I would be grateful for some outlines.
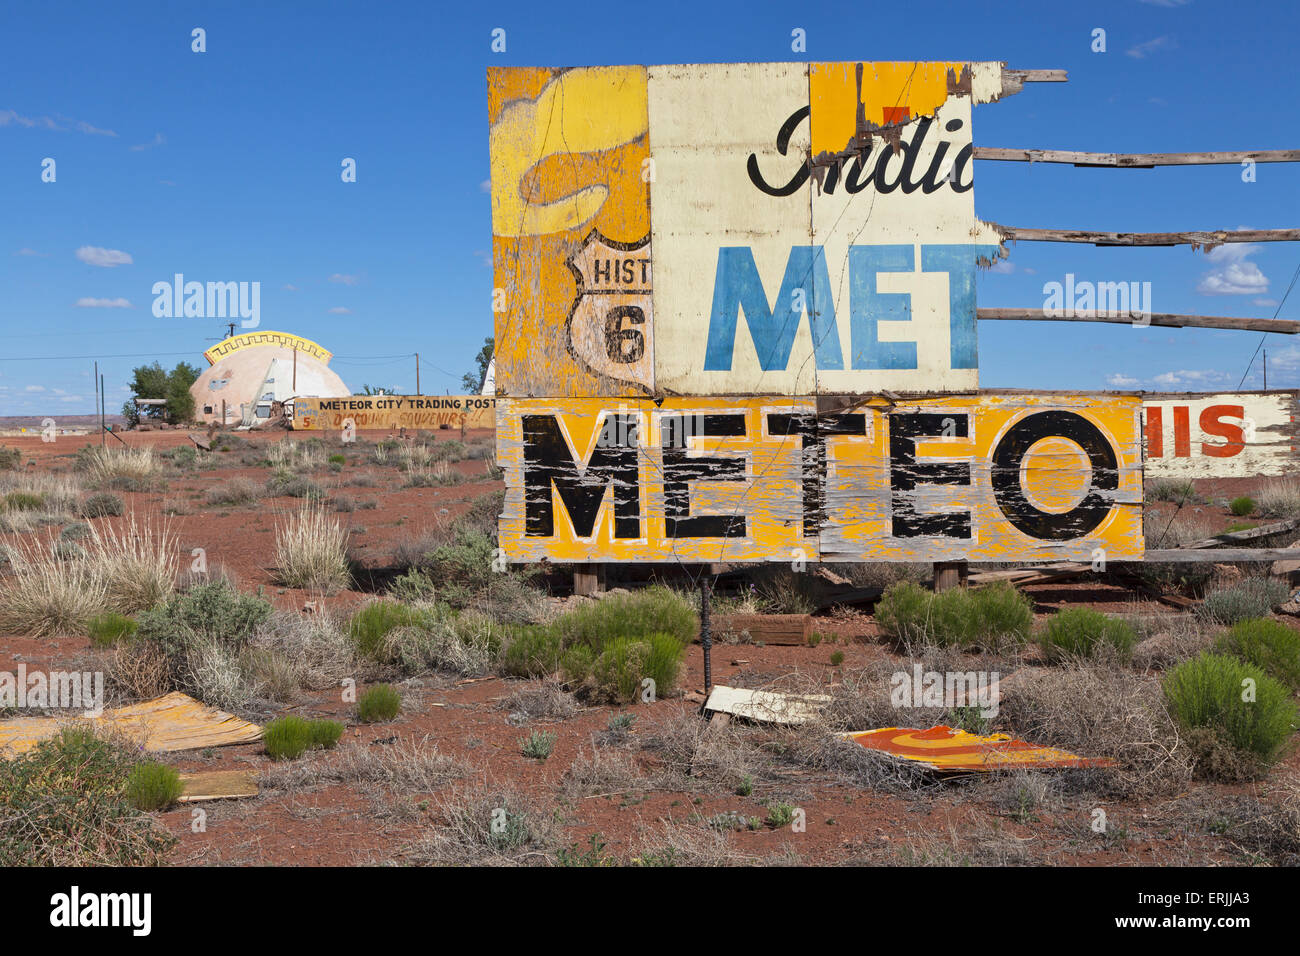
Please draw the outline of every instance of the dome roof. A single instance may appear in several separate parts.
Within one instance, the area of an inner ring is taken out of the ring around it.
[[[190,390],[196,404],[195,418],[204,422],[235,423],[268,417],[271,402],[281,402],[294,397],[345,397],[352,392],[328,365],[333,355],[315,342],[292,334],[267,330],[240,334],[218,343],[204,353],[211,366],[196,379]]]

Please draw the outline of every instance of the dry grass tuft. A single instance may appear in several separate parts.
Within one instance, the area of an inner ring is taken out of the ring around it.
[[[330,594],[347,587],[352,582],[346,551],[348,536],[337,519],[322,506],[308,501],[286,523],[277,527],[276,538],[277,581],[286,586]]]
[[[560,845],[560,828],[553,815],[537,808],[518,793],[480,784],[476,786],[462,785],[433,799],[433,810],[441,822],[422,838],[405,848],[400,854],[403,859],[416,864],[496,866],[552,865]]]
[[[162,470],[161,462],[155,457],[152,447],[127,448],[103,446],[86,446],[79,455],[79,460],[91,483],[98,486],[110,486],[120,482],[136,487],[149,485]]]

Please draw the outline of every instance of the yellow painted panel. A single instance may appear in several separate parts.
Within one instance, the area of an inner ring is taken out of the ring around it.
[[[505,471],[506,497],[500,524],[501,544],[512,561],[867,561],[1134,559],[1143,555],[1139,401],[1133,397],[1070,395],[990,395],[927,399],[895,405],[878,400],[837,411],[821,410],[814,398],[677,398],[616,402],[593,398],[497,401],[498,462]]]
[[[406,428],[412,430],[433,430],[443,428],[493,428],[495,424],[495,399],[491,396],[376,396],[355,395],[342,398],[299,398],[295,400],[292,427],[296,430],[315,430],[342,431],[349,419],[356,430]]]
[[[653,356],[648,268],[650,231],[650,187],[644,163],[649,158],[646,71],[643,66],[578,68],[566,71],[536,68],[488,70],[496,341],[495,384],[500,395],[649,394],[653,388],[653,367],[646,355]]]
[[[813,156],[844,154],[874,128],[906,123],[918,117],[935,113],[968,70],[967,64],[960,62],[888,62],[844,63],[812,63],[809,74],[809,91],[811,111],[811,146]]]

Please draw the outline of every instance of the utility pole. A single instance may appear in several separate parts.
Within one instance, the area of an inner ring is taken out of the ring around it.
[[[418,351],[415,355],[416,388],[416,394],[417,396],[421,394],[420,387],[420,378],[419,355]]]
[[[101,445],[104,445],[106,441],[105,428],[105,406],[104,383],[102,373],[99,378],[100,421],[100,429]]]
[[[1267,350],[1263,349],[1263,389],[1267,391]]]
[[[100,398],[100,377],[98,371],[97,359],[94,364],[94,385],[96,392],[96,409],[102,408],[102,404]],[[100,428],[101,446],[104,442],[102,412],[101,415]]]

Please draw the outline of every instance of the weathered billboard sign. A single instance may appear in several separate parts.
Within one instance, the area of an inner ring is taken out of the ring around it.
[[[642,399],[498,399],[498,462],[505,471],[507,491],[499,528],[502,547],[516,561],[651,561],[1078,560],[1137,558],[1142,555],[1140,404],[1136,397],[984,395],[931,398],[894,404],[808,397],[737,397]]]
[[[1283,475],[1295,473],[1295,417],[1299,392],[1287,390],[1281,391],[1204,394],[1200,393],[1151,393],[1143,396],[1144,410],[1145,471],[1148,477],[1227,478]]]
[[[996,231],[973,213],[971,107],[1001,95],[1000,63],[946,63],[815,63],[492,69],[488,71],[498,395],[517,397],[717,395],[927,394],[973,390],[979,385],[974,290],[977,264],[1001,254]]]
[[[442,396],[355,395],[341,398],[296,398],[292,426],[296,430],[342,430],[350,420],[356,430],[389,429],[432,430],[442,428],[493,428],[495,424],[495,399],[490,396]]]

